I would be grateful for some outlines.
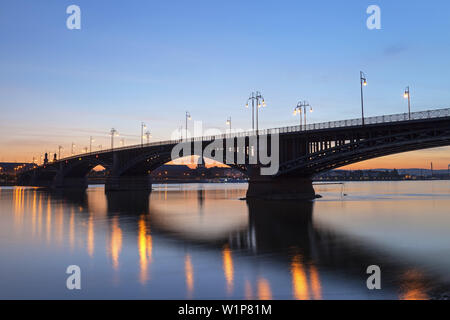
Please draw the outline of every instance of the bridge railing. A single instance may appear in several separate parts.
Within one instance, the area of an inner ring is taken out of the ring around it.
[[[410,114],[406,113],[369,117],[364,118],[364,122],[366,125],[375,124],[395,122],[406,121],[411,121],[444,117],[450,117],[450,107],[445,109],[431,110],[426,111],[414,112]],[[280,128],[280,133],[291,132],[292,130],[297,131],[304,131],[324,129],[344,127],[355,126],[362,125],[362,118],[357,118],[359,119],[354,119],[316,123],[308,124],[305,126],[300,126]]]
[[[258,135],[276,134],[293,132],[318,130],[325,129],[345,127],[358,126],[362,125],[362,118],[354,119],[307,124],[306,126],[301,125],[259,130],[257,133],[255,130],[229,133],[220,135],[194,137],[187,140],[185,139],[181,140],[181,139],[161,141],[143,144],[142,147],[150,147],[155,146],[175,144],[183,142],[196,141],[209,141],[217,139],[223,139],[239,137],[246,137]],[[406,113],[370,117],[364,118],[365,125],[405,121],[412,121],[437,118],[446,117],[450,117],[450,108],[442,109],[414,112],[410,114]],[[92,152],[65,158],[62,161],[93,155],[111,152],[113,149],[104,149],[106,150]],[[119,151],[140,148],[141,144],[136,145],[114,148],[114,151]]]
[[[387,123],[405,121],[410,121],[446,117],[450,117],[450,108],[445,109],[441,109],[416,112],[412,112],[410,115],[406,113],[369,117],[364,118],[364,125]],[[362,125],[362,118],[353,119],[309,124],[276,128],[259,130],[258,133],[259,135],[307,131],[344,127],[358,126]],[[256,131],[245,131],[240,132],[215,136],[204,136],[191,138],[194,141],[210,140],[219,139],[223,139],[236,137],[253,136],[257,134]]]

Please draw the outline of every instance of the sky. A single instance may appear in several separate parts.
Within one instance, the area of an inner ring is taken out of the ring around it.
[[[189,111],[193,121],[202,121],[203,128],[225,130],[227,117],[231,117],[233,128],[250,129],[252,113],[244,107],[249,94],[256,90],[261,91],[268,105],[261,110],[259,128],[269,128],[296,125],[300,119],[291,114],[298,101],[307,99],[315,111],[308,115],[308,122],[321,122],[356,118],[360,116],[360,100],[359,73],[362,69],[367,75],[368,85],[365,89],[365,116],[372,116],[407,112],[407,103],[403,96],[404,88],[410,85],[412,111],[417,111],[450,107],[450,40],[450,2],[446,0],[424,1],[396,0],[298,1],[191,1],[27,0],[1,0],[0,8],[0,161],[31,161],[33,157],[39,158],[44,152],[57,152],[59,144],[63,147],[62,155],[70,155],[72,142],[77,153],[89,145],[90,136],[94,138],[93,149],[110,147],[109,131],[113,126],[119,133],[116,145],[123,139],[125,145],[140,143],[140,122],[146,122],[152,135],[151,141],[171,139],[185,122],[185,112]],[[355,164],[350,168],[401,168],[428,167],[432,160],[435,168],[445,169],[450,162],[450,148],[439,148],[395,155]],[[77,4],[81,10],[81,30],[69,30],[66,25],[68,5]],[[368,6],[374,4],[381,8],[381,30],[369,30],[366,25]]]

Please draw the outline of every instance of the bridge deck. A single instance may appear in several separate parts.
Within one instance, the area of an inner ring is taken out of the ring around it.
[[[258,135],[277,134],[305,132],[311,132],[320,130],[341,128],[362,127],[362,118],[357,119],[353,119],[315,123],[305,125],[290,126],[259,130],[257,133],[255,130],[235,132],[219,135],[194,137],[187,140],[188,141],[210,141],[218,139],[227,139],[241,137],[246,137]],[[415,122],[428,119],[432,119],[450,117],[450,107],[449,108],[441,109],[413,112],[410,115],[406,113],[368,117],[364,118],[365,126],[380,124],[386,124],[396,122]],[[112,150],[119,151],[148,147],[175,144],[186,141],[185,139],[177,139],[175,140],[168,140],[128,146],[111,149],[106,149],[72,156],[61,159],[60,161],[64,161],[77,158],[81,156],[87,156],[111,152]]]

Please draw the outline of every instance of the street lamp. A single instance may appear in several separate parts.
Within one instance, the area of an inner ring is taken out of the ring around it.
[[[61,158],[61,151],[63,148],[60,144],[58,147],[58,153],[59,161]]]
[[[307,107],[309,107],[309,112],[313,112],[313,109],[311,105],[306,101],[300,101],[294,109],[294,113],[293,114],[294,116],[298,114],[300,115],[300,130],[302,130],[302,110],[303,112],[303,125],[305,130],[306,130],[307,120],[306,122]]]
[[[252,92],[250,97],[249,97],[245,106],[247,108],[249,108],[249,102],[251,99],[252,105],[252,130],[254,130],[254,102],[255,98],[254,96],[254,92]]]
[[[411,119],[411,111],[410,94],[410,88],[411,87],[407,86],[404,93],[404,98],[407,99],[408,99],[408,117],[410,121]]]
[[[147,142],[148,145],[149,142],[151,137],[151,133],[148,131],[146,131],[145,134]]]
[[[111,149],[115,148],[114,147],[114,136],[119,136],[118,131],[114,128],[112,128],[110,132],[111,138]]]
[[[227,125],[229,125],[229,128],[231,134],[231,117],[229,117],[226,122]]]
[[[363,87],[366,86],[367,86],[367,77],[365,73],[361,71],[360,72],[360,77],[361,95],[361,102],[362,120],[362,125],[364,125],[364,106],[363,91]]]
[[[144,130],[147,129],[147,128],[144,122],[141,122],[141,147],[143,146]]]
[[[252,105],[252,130],[255,130],[255,101],[256,103],[256,130],[257,132],[259,128],[258,113],[258,109],[266,106],[265,100],[261,93],[258,91],[254,92],[252,92],[250,97],[248,99],[246,104],[246,108],[250,107],[249,106],[249,102],[251,99]]]
[[[71,148],[71,155],[74,155],[74,147],[76,146],[72,141]]]
[[[295,115],[299,114],[300,124],[300,130],[302,130],[302,108],[298,105],[294,108],[293,115],[293,116],[297,116]]]
[[[89,151],[91,154],[92,150],[92,143],[95,142],[95,141],[91,135],[90,138],[90,142]]]
[[[192,119],[190,114],[189,111],[186,111],[185,118],[185,123],[186,127],[185,128],[186,135],[185,137],[187,141],[188,135],[188,120],[191,120]]]

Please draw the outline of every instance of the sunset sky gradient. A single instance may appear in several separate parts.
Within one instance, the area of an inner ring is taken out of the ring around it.
[[[94,149],[110,147],[109,131],[113,126],[120,132],[116,147],[123,138],[125,145],[136,144],[140,141],[140,124],[143,120],[150,128],[153,141],[170,139],[184,123],[186,110],[207,129],[216,128],[224,132],[226,119],[231,116],[233,128],[249,129],[251,125],[250,111],[243,107],[252,89],[262,91],[268,106],[260,113],[260,128],[267,128],[296,125],[299,119],[291,114],[298,100],[309,100],[315,111],[307,117],[310,123],[356,118],[360,115],[359,70],[367,73],[368,85],[365,89],[365,116],[407,112],[407,104],[403,96],[404,87],[411,86],[412,111],[450,107],[450,42],[447,37],[450,30],[450,2],[445,0],[436,1],[376,0],[381,9],[382,30],[368,30],[366,26],[366,8],[374,2],[361,0],[337,1],[181,1],[144,1],[70,0],[46,1],[4,0],[0,6],[0,162],[37,160],[45,152],[57,152],[59,145],[63,146],[63,156],[69,155],[72,142],[76,144],[76,153],[89,146],[89,137],[94,136]],[[395,155],[352,165],[351,169],[368,168],[428,168],[432,160],[436,169],[446,169],[450,161],[450,148],[439,148]],[[80,6],[82,15],[81,30],[67,30],[66,25],[66,8],[73,4]]]

